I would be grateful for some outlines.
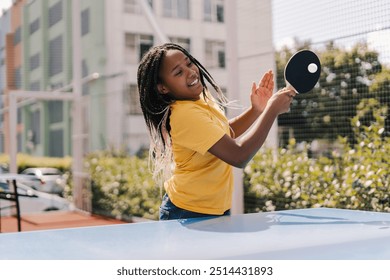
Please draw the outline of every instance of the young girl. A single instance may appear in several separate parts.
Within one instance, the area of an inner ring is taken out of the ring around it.
[[[271,127],[278,115],[288,111],[295,92],[285,88],[272,95],[274,86],[272,71],[265,73],[258,85],[253,82],[250,96],[251,106],[239,116],[229,121],[220,106],[227,104],[226,99],[209,73],[195,58],[179,45],[168,43],[150,49],[144,56],[139,66],[137,75],[141,106],[151,138],[150,156],[154,161],[154,175],[163,174],[165,193],[160,209],[160,220],[226,215],[230,213],[233,188],[233,177],[232,166],[243,168],[252,158],[264,143]],[[214,99],[206,85],[206,81],[214,88],[218,96]]]

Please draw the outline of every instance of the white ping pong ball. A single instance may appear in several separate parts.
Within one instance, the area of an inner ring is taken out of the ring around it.
[[[314,73],[317,72],[318,68],[318,66],[314,63],[312,63],[308,65],[308,70],[310,73]]]

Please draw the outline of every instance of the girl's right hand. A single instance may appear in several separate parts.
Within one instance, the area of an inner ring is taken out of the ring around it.
[[[285,113],[289,111],[292,102],[294,97],[295,97],[296,93],[294,90],[288,88],[284,88],[272,95],[266,106],[270,106],[270,110],[272,108],[277,114],[277,115]]]

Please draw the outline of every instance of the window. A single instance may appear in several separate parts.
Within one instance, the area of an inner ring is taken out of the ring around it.
[[[31,82],[30,85],[30,90],[33,91],[39,91],[40,89],[40,81],[33,81],[35,82]]]
[[[136,39],[137,35],[133,34],[126,34],[125,37],[125,61],[129,64],[136,64],[138,61],[137,54]]]
[[[22,123],[22,108],[18,107],[20,108],[17,108],[17,123],[20,124]]]
[[[189,13],[190,15],[189,6],[189,0],[163,0],[163,15],[166,17],[171,17],[178,18],[189,19]]]
[[[40,54],[38,53],[30,57],[30,71],[32,71],[38,68],[39,68],[40,64]]]
[[[57,74],[62,72],[63,68],[63,60],[62,55],[63,57],[63,50],[62,37],[61,35],[49,41],[49,76],[51,77]]]
[[[22,152],[22,133],[18,133],[17,136],[17,150],[18,152]]]
[[[50,124],[61,122],[63,121],[63,102],[61,101],[48,101],[48,110],[49,120]]]
[[[38,30],[39,30],[40,26],[40,21],[38,17],[37,19],[30,23],[30,35],[34,33]]]
[[[62,1],[60,1],[58,2],[49,8],[49,14],[48,19],[49,27],[53,26],[54,25],[61,20],[62,20]]]
[[[147,52],[153,45],[153,36],[151,35],[135,34],[126,33],[128,34],[125,34],[125,59],[126,63],[131,64],[137,64],[141,59],[145,52]]]
[[[127,115],[138,115],[142,114],[142,111],[140,103],[138,89],[137,85],[133,84],[129,84],[125,92],[124,97],[124,101],[125,111]]]
[[[140,36],[139,45],[139,61],[141,60],[143,56],[153,45],[153,36],[149,35],[142,35]]]
[[[14,70],[14,85],[15,89],[20,89],[22,85],[21,86],[22,80],[21,71],[21,67],[19,67]]]
[[[5,141],[3,132],[0,132],[0,151],[1,153],[5,153],[4,149],[3,146],[4,148],[4,143]]]
[[[14,45],[16,45],[20,43],[21,39],[21,27],[19,27],[15,30],[13,40]]]
[[[138,4],[138,0],[124,0],[124,12],[127,13],[138,14],[142,14],[142,7]],[[148,0],[149,5],[152,7],[153,7],[153,0]]]
[[[63,83],[61,82],[57,82],[59,83],[50,84],[50,90],[54,90],[52,91],[59,89],[63,87]]]
[[[81,35],[84,36],[84,35],[89,33],[90,13],[88,8],[81,12]]]
[[[190,53],[191,53],[190,46],[190,39],[188,38],[172,37],[171,36],[170,41],[173,43],[175,43],[181,46],[185,49]]]
[[[63,157],[64,155],[64,148],[63,150],[64,142],[64,134],[62,129],[58,129],[54,130],[51,130],[49,133],[49,156],[56,157]]]
[[[218,22],[223,23],[224,21],[224,4],[223,0],[204,0],[204,19],[205,21],[214,22]]]
[[[35,110],[35,111],[31,113],[31,127],[33,138],[33,143],[35,144],[39,144],[41,143],[40,134],[40,129],[41,131],[40,124],[40,112],[39,110]]]
[[[84,58],[82,61],[82,76],[83,78],[87,77],[89,73],[87,61]],[[89,95],[89,84],[90,83],[86,82],[82,84],[82,95]]]
[[[215,68],[225,68],[226,64],[225,51],[225,46],[224,42],[216,41],[206,40],[205,46],[206,62],[206,67]]]

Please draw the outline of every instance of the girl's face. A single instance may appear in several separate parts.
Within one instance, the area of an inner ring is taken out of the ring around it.
[[[197,100],[202,92],[203,88],[200,79],[199,70],[197,66],[191,62],[189,58],[182,52],[178,50],[168,50],[164,57],[161,65],[159,75],[162,82],[157,86],[161,94],[168,94],[172,96],[177,100]]]

